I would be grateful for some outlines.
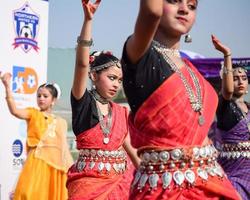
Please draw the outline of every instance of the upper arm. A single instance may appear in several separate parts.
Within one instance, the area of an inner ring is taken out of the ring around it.
[[[163,10],[163,1],[161,0],[156,0],[152,1],[148,0],[142,0],[140,6],[140,8],[135,27],[134,32],[127,42],[126,47],[127,54],[130,60],[133,64],[135,63],[142,57],[149,47],[152,41],[159,24]]]
[[[89,68],[86,66],[82,66],[81,62],[78,60],[81,55],[81,51],[77,51],[77,55],[74,74],[72,89],[72,93],[73,95],[76,99],[80,99],[83,95],[87,87],[88,71]]]
[[[16,117],[20,119],[22,119],[26,120],[30,118],[30,113],[28,109],[20,109],[16,108],[16,109],[12,114]]]

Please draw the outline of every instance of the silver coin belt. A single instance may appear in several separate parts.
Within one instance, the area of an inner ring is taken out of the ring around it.
[[[219,155],[222,158],[232,159],[236,159],[242,157],[250,159],[250,141],[246,141],[248,142],[240,142],[236,144],[223,144],[222,146],[222,150]]]
[[[217,151],[213,145],[207,145],[207,146],[191,148],[188,155],[184,149],[160,150],[146,150],[140,154],[142,162],[134,178],[132,185],[133,188],[137,188],[138,190],[142,190],[146,184],[149,184],[149,190],[153,190],[158,187],[162,187],[164,189],[168,189],[172,187],[189,187],[196,184],[195,183],[197,179],[202,179],[202,182],[208,181],[210,176],[214,177],[223,178],[225,173],[216,161],[218,155]]]
[[[79,152],[79,156],[77,161],[76,163],[76,167],[79,172],[91,170],[96,170],[98,171],[96,172],[109,174],[110,173],[112,169],[117,173],[123,173],[126,169],[126,152],[123,150],[115,150],[111,151],[98,149],[81,149]]]

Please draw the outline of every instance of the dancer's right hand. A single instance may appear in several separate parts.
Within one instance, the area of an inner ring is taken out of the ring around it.
[[[9,87],[10,86],[10,82],[12,75],[9,73],[4,73],[1,77],[1,72],[0,74],[1,80],[5,87]]]
[[[97,0],[93,3],[89,0],[82,0],[82,5],[84,10],[85,18],[86,19],[92,19],[94,14],[96,11],[101,1],[102,0]]]

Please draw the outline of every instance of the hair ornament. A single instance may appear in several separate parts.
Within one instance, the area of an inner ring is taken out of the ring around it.
[[[57,99],[60,99],[61,95],[61,91],[60,86],[56,83],[54,83],[52,84],[57,91]]]

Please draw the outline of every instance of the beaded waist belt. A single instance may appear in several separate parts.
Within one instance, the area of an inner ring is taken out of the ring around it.
[[[164,189],[170,188],[174,185],[180,187],[182,187],[194,185],[197,179],[202,179],[202,181],[207,181],[209,178],[209,176],[218,176],[219,178],[223,178],[224,172],[216,161],[216,158],[218,154],[216,150],[213,145],[209,145],[201,147],[196,147],[185,149],[159,150],[145,150],[139,154],[142,160],[140,167],[135,176],[132,186],[140,190],[144,188],[146,184],[149,184],[150,190],[156,188],[160,185]]]
[[[125,171],[126,167],[126,152],[123,150],[116,150],[112,151],[97,149],[81,149],[79,152],[79,156],[77,161],[76,163],[76,167],[79,172],[81,172],[84,170],[96,170],[100,173],[109,173],[113,168],[116,173],[122,173]]]
[[[236,159],[242,157],[249,158],[250,160],[250,141],[245,141],[247,142],[240,142],[236,144],[223,144],[222,146],[222,150],[219,155],[222,158],[232,159]]]

